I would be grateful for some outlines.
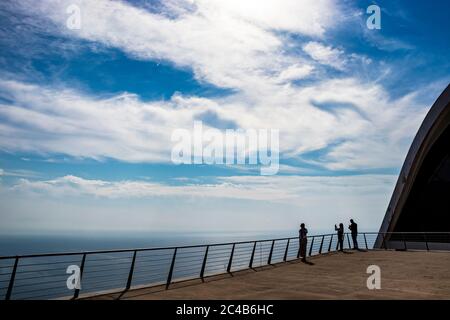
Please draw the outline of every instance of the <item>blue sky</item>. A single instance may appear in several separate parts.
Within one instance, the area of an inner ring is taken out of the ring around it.
[[[207,1],[203,0],[135,1],[20,1],[1,1],[0,8],[0,163],[1,232],[46,232],[88,230],[126,231],[167,230],[189,231],[214,230],[294,230],[300,221],[306,221],[314,229],[321,230],[352,217],[365,229],[377,230],[383,216],[398,173],[413,137],[430,106],[449,82],[450,39],[446,22],[450,7],[448,1],[334,1],[330,0],[280,1]],[[195,120],[202,120],[205,127],[220,129],[278,129],[280,133],[280,170],[276,176],[261,176],[256,166],[174,165],[171,161],[171,133],[178,128],[191,129]],[[366,7],[375,3],[381,7],[381,30],[371,30],[366,27]],[[67,28],[67,7],[76,4],[81,14],[81,28],[74,30]]]

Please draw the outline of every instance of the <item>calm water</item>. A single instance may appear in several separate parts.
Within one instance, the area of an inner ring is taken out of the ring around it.
[[[266,232],[196,232],[189,233],[185,232],[151,232],[145,233],[141,232],[135,233],[98,233],[94,234],[90,233],[58,235],[59,234],[47,235],[0,235],[0,256],[42,253],[116,249],[123,249],[144,248],[201,244],[267,239],[283,237],[293,237],[297,236],[296,230],[292,231]]]

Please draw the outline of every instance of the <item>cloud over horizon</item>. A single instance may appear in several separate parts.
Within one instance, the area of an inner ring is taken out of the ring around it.
[[[52,214],[52,225],[63,230],[78,230],[94,219],[97,214],[104,216],[101,229],[139,229],[147,227],[153,230],[166,225],[169,220],[172,230],[183,230],[189,218],[202,216],[202,223],[195,230],[200,231],[228,229],[227,224],[218,229],[217,222],[226,219],[232,219],[235,230],[265,230],[267,221],[272,221],[270,225],[275,230],[287,230],[296,226],[299,218],[313,224],[313,229],[330,228],[338,219],[347,219],[350,212],[355,219],[360,219],[364,229],[380,222],[382,217],[376,212],[386,209],[380,200],[388,196],[396,179],[395,175],[363,175],[358,176],[336,177],[274,176],[270,177],[246,176],[219,177],[214,183],[200,184],[188,180],[184,185],[170,185],[156,182],[142,181],[109,181],[86,179],[75,176],[66,176],[48,180],[37,180],[21,179],[12,187],[0,187],[0,198],[22,199],[22,206],[42,200],[42,204],[34,210],[17,211],[16,207],[11,209],[15,214],[6,222],[6,227],[33,215],[32,220],[39,220],[37,213],[47,209],[51,213],[56,205],[62,208],[56,215]],[[128,204],[125,206],[133,209],[130,215],[134,218],[123,222],[123,201]],[[162,212],[159,204],[162,199],[169,199],[166,211]],[[183,209],[183,215],[172,221],[173,213]],[[40,219],[33,228],[41,228],[47,221]],[[248,211],[248,206],[259,207],[259,211]],[[107,199],[107,205],[98,206],[101,199]],[[256,218],[250,228],[246,221]],[[118,226],[115,219],[122,221],[123,225]],[[150,218],[152,223],[148,224]]]

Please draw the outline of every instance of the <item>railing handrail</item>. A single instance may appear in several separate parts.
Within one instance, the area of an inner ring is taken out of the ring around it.
[[[123,249],[117,249],[99,250],[59,252],[36,254],[27,254],[4,256],[0,256],[0,260],[8,259],[23,258],[46,257],[67,255],[68,256],[88,254],[122,253],[126,252],[141,251],[166,250],[172,250],[176,248],[180,249],[197,248],[208,246],[212,247],[219,246],[260,242],[279,241],[297,239],[300,237],[296,237],[272,238],[268,239],[248,240],[232,242],[216,243],[209,244],[209,243],[193,245],[174,246],[158,247],[129,248]],[[450,234],[450,232],[380,232],[370,231],[372,232],[361,231],[360,234]],[[307,236],[309,237],[320,237],[333,235],[337,233],[330,233]],[[344,234],[351,234],[351,232],[344,232]]]
[[[446,231],[441,231],[443,232],[438,231],[432,232],[410,232],[406,231],[386,232],[376,232],[372,231],[370,232],[362,231],[357,233],[374,234],[450,234],[450,232]],[[352,233],[350,232],[345,232],[348,233]]]
[[[291,239],[297,239],[300,237],[292,237],[276,238],[256,240],[249,240],[233,242],[215,243],[209,244],[209,243],[194,245],[173,246],[159,247],[130,248],[124,249],[98,250],[85,251],[69,252],[60,252],[37,254],[11,255],[12,256],[0,256],[0,260],[4,259],[25,258],[43,257],[58,256],[66,255],[70,256],[74,255],[93,254],[118,253],[138,251],[168,250],[178,249],[197,248],[208,246],[212,247],[217,246],[221,246],[237,244],[241,244],[257,242],[262,242],[279,241]],[[314,235],[316,237],[329,236],[333,233],[326,234]]]

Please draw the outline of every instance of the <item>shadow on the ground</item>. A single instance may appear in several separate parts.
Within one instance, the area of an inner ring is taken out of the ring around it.
[[[346,254],[352,254],[354,253],[346,250],[342,250],[344,251],[338,251],[337,254],[341,253]]]
[[[191,279],[183,281],[178,282],[171,285],[167,290],[164,284],[159,286],[138,289],[124,290],[116,294],[118,295],[112,299],[119,300],[125,297],[125,299],[148,295],[150,293],[154,294],[155,293],[162,292],[168,290],[175,290],[179,288],[194,286],[204,283],[213,282],[236,276],[242,276],[247,274],[251,272],[261,272],[268,269],[273,268],[277,268],[282,266],[286,263],[291,263],[296,264],[303,263],[309,265],[315,265],[314,263],[309,261],[303,262],[300,260],[289,260],[291,261],[282,262],[274,264],[266,265],[259,267],[255,267],[222,274],[215,275],[204,279]],[[142,291],[140,292],[132,292],[134,291]]]
[[[305,261],[301,261],[300,258],[283,262],[257,267],[250,268],[222,274],[215,275],[210,277],[206,277],[203,279],[191,279],[185,280],[171,284],[169,288],[166,288],[166,285],[160,285],[152,287],[147,287],[136,289],[123,290],[114,294],[107,294],[103,295],[116,300],[134,298],[150,294],[154,294],[168,290],[175,290],[179,288],[194,286],[204,283],[213,282],[237,276],[237,277],[243,275],[253,272],[261,272],[268,269],[281,267],[286,264],[303,264],[313,266],[316,264],[309,260]],[[367,250],[357,249],[348,249],[343,251],[325,253],[322,255],[333,255],[342,253],[345,254],[352,254],[358,252],[367,252]]]

